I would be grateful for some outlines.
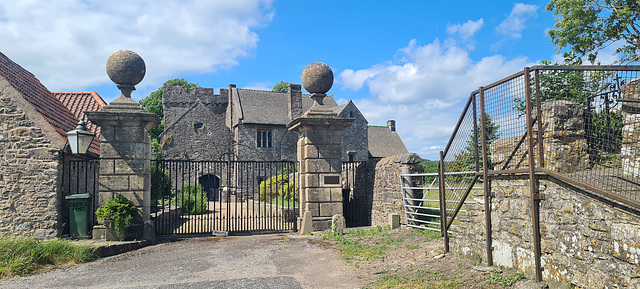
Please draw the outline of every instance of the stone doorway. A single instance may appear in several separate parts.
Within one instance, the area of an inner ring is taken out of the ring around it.
[[[208,199],[211,201],[218,201],[220,198],[220,180],[217,176],[210,174],[206,174],[208,175],[204,175],[199,178],[199,183],[207,194]]]

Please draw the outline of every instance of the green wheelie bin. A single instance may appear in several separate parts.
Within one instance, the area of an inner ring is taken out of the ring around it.
[[[91,219],[91,198],[90,194],[76,194],[72,195],[69,195],[65,197],[68,201],[69,211],[69,234],[71,237],[78,236],[84,236],[88,235],[90,229]]]

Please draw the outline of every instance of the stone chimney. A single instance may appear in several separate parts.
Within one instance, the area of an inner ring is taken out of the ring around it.
[[[289,84],[287,92],[288,94],[289,116],[290,120],[293,120],[301,116],[303,112],[302,109],[302,101],[301,84]]]
[[[388,120],[387,123],[387,127],[391,128],[390,129],[390,131],[396,131],[396,121],[394,120]]]

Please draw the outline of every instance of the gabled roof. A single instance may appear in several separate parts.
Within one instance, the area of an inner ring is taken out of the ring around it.
[[[291,121],[289,117],[288,94],[270,91],[266,91],[246,89],[234,89],[234,97],[237,96],[241,107],[242,116],[242,123],[247,124],[258,124],[281,125],[285,125]],[[303,113],[310,109],[314,102],[309,95],[302,94],[302,111]],[[324,98],[324,105],[330,107],[338,106],[332,96],[328,96]]]
[[[368,126],[368,143],[370,155],[374,158],[381,158],[394,156],[396,155],[408,153],[407,149],[396,131],[391,131],[389,127],[384,127]]]
[[[5,55],[0,52],[0,75],[8,81],[14,89],[18,91],[27,102],[54,128],[56,133],[66,140],[66,132],[73,130],[77,126],[78,120],[35,76],[14,62]]]
[[[55,97],[71,112],[80,120],[84,120],[87,124],[87,130],[97,135],[94,139],[90,148],[90,152],[99,154],[100,141],[99,140],[100,130],[99,126],[85,120],[84,111],[99,111],[107,105],[105,101],[95,92],[52,92]]]
[[[339,105],[332,108],[332,111],[338,115],[340,115],[343,117],[355,117],[356,114],[362,115],[363,119],[364,117],[360,111],[357,107],[353,102],[352,100],[348,100],[348,102],[342,105]],[[352,115],[354,116],[349,116],[349,113],[347,113],[343,114],[343,112],[349,108],[348,112],[354,112],[357,113]]]

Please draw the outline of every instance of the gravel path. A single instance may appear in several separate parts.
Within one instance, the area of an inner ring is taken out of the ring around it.
[[[143,248],[139,250],[89,263],[32,276],[0,281],[0,288],[199,288],[360,288],[366,284],[355,276],[354,269],[342,261],[335,250],[330,249],[317,237],[288,234],[278,235],[233,236],[223,238],[195,238]]]

